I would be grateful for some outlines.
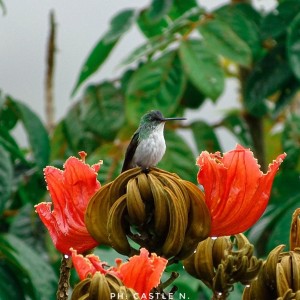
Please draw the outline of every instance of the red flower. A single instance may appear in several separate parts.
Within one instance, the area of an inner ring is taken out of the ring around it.
[[[149,258],[149,253],[144,247],[140,251],[140,255],[136,255],[130,258],[128,262],[122,263],[121,259],[116,259],[117,266],[105,270],[106,263],[101,261],[96,255],[87,255],[85,258],[81,255],[77,255],[76,251],[72,249],[72,258],[73,264],[81,280],[85,279],[90,274],[94,274],[98,271],[103,274],[110,273],[120,278],[126,287],[134,289],[139,294],[142,299],[148,299],[151,289],[158,285],[163,272],[168,262],[165,258],[159,257],[153,252]]]
[[[197,164],[200,168],[198,175],[198,182],[204,187],[205,193],[205,200],[211,214],[212,220],[210,236],[220,236],[231,235],[243,232],[252,226],[260,217],[263,213],[268,203],[274,177],[286,154],[280,154],[274,162],[269,165],[268,173],[264,174],[250,150],[237,145],[235,149],[226,153],[222,157],[219,152],[213,154],[203,151],[197,159]]]
[[[64,171],[58,169],[54,167],[49,166],[44,169],[45,178],[52,202],[43,202],[35,206],[36,211],[49,232],[55,246],[61,253],[71,255],[70,248],[76,248],[78,252],[82,253],[95,247],[98,243],[91,237],[86,228],[84,221],[84,216],[89,200],[94,193],[100,188],[100,184],[97,179],[97,173],[100,167],[100,163],[90,166],[84,162],[86,152],[80,152],[81,160],[74,157],[68,158],[64,165]],[[51,211],[52,207],[53,202],[53,211]]]

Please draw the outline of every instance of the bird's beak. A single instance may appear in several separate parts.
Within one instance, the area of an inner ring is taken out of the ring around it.
[[[186,118],[180,117],[174,117],[172,118],[163,118],[162,121],[179,120],[186,120]]]

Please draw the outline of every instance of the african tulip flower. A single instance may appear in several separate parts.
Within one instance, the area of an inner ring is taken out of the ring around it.
[[[90,197],[100,188],[100,184],[97,179],[97,173],[100,167],[100,163],[90,166],[84,162],[86,152],[80,152],[81,160],[75,157],[68,158],[64,165],[64,171],[48,165],[44,170],[44,175],[51,198],[53,202],[42,202],[35,206],[36,211],[49,232],[55,246],[60,253],[71,255],[70,248],[76,248],[79,253],[84,252],[93,248],[98,244],[90,235],[87,230],[84,221],[84,216]]]
[[[203,151],[197,159],[197,164],[200,168],[198,175],[198,182],[203,186],[205,193],[205,201],[210,211],[212,220],[210,236],[220,236],[231,235],[243,232],[252,226],[258,220],[265,210],[268,203],[272,185],[276,173],[286,154],[280,154],[277,158],[268,168],[268,172],[265,174],[261,171],[259,166],[250,149],[246,149],[238,144],[235,149],[226,153],[222,157],[219,152],[213,154]]]
[[[139,255],[136,255],[130,258],[128,262],[123,263],[120,259],[116,259],[117,266],[105,269],[106,263],[101,261],[98,257],[92,254],[85,256],[77,254],[76,250],[72,250],[72,258],[73,264],[81,280],[85,279],[89,275],[94,275],[97,271],[103,274],[109,273],[118,277],[126,287],[131,288],[137,292],[142,299],[148,299],[150,291],[160,283],[160,279],[168,261],[164,258],[157,256],[154,252],[149,257],[149,252],[144,248],[142,248]]]

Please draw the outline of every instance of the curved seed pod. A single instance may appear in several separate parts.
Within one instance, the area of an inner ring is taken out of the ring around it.
[[[184,186],[188,191],[190,206],[188,217],[188,221],[187,230],[185,234],[184,241],[182,248],[180,252],[177,257],[180,259],[183,259],[191,255],[197,246],[197,244],[207,238],[209,234],[211,221],[209,212],[207,207],[204,201],[202,200],[203,194],[195,185],[191,183],[186,181],[182,181]]]
[[[138,186],[141,196],[144,201],[152,199],[152,192],[149,184],[147,175],[144,173],[140,173],[137,177],[137,182]]]
[[[229,256],[229,253],[231,253],[233,246],[229,238],[227,237],[217,237],[219,238],[213,240],[213,246],[212,250],[213,262],[214,267],[217,268],[218,266],[222,261],[225,257]],[[227,268],[229,273],[229,269],[233,266],[229,264],[228,264]]]
[[[165,191],[164,187],[156,177],[150,173],[148,175],[150,186],[152,192],[154,203],[154,229],[158,236],[162,236],[166,234],[167,231],[168,233],[169,227],[169,209],[168,202]]]
[[[101,244],[109,245],[108,235],[107,228],[108,215],[110,207],[109,196],[108,192],[112,183],[104,185],[98,192],[96,192],[93,196],[89,202],[85,215],[85,222],[87,229],[91,235],[95,240]]]
[[[283,266],[279,263],[276,266],[277,290],[277,295],[280,297],[284,296],[285,292],[289,290],[289,284],[287,279],[286,276]]]
[[[136,178],[133,178],[128,181],[127,186],[127,209],[129,217],[132,221],[132,224],[140,225],[144,223],[146,219],[146,216],[145,205],[143,201],[138,187]]]
[[[129,255],[131,251],[131,248],[126,235],[124,220],[124,213],[126,206],[126,195],[123,195],[114,203],[109,212],[107,226],[108,236],[111,246],[118,252],[125,255]]]
[[[96,272],[93,277],[90,284],[89,291],[89,298],[92,299],[110,299],[110,289],[107,281],[105,275],[100,273],[101,272]]]
[[[162,255],[166,257],[170,257],[175,256],[179,253],[181,249],[183,244],[188,220],[187,219],[187,214],[183,211],[182,206],[178,200],[175,195],[169,188],[165,187],[166,194],[168,202],[169,209],[170,215],[170,224],[168,233],[162,248]]]
[[[88,298],[84,298],[89,296],[88,291],[90,285],[91,279],[92,278],[86,278],[78,283],[75,287],[72,293],[71,300],[86,299]]]
[[[291,260],[292,276],[292,282],[293,290],[295,291],[299,291],[299,295],[300,293],[300,257],[299,248],[297,252],[297,250],[293,251],[290,251]]]
[[[112,206],[114,202],[120,197],[124,194],[126,193],[126,188],[127,184],[130,179],[135,177],[141,172],[141,168],[132,168],[134,169],[130,169],[122,173],[113,181],[111,186],[110,189],[110,203]]]

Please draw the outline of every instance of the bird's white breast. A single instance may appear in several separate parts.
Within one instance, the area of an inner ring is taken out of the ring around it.
[[[139,166],[143,168],[148,168],[157,164],[162,158],[166,150],[166,146],[163,133],[164,127],[164,123],[160,123],[162,124],[158,125],[148,137],[148,138],[141,140],[138,145],[133,158],[133,166]]]

